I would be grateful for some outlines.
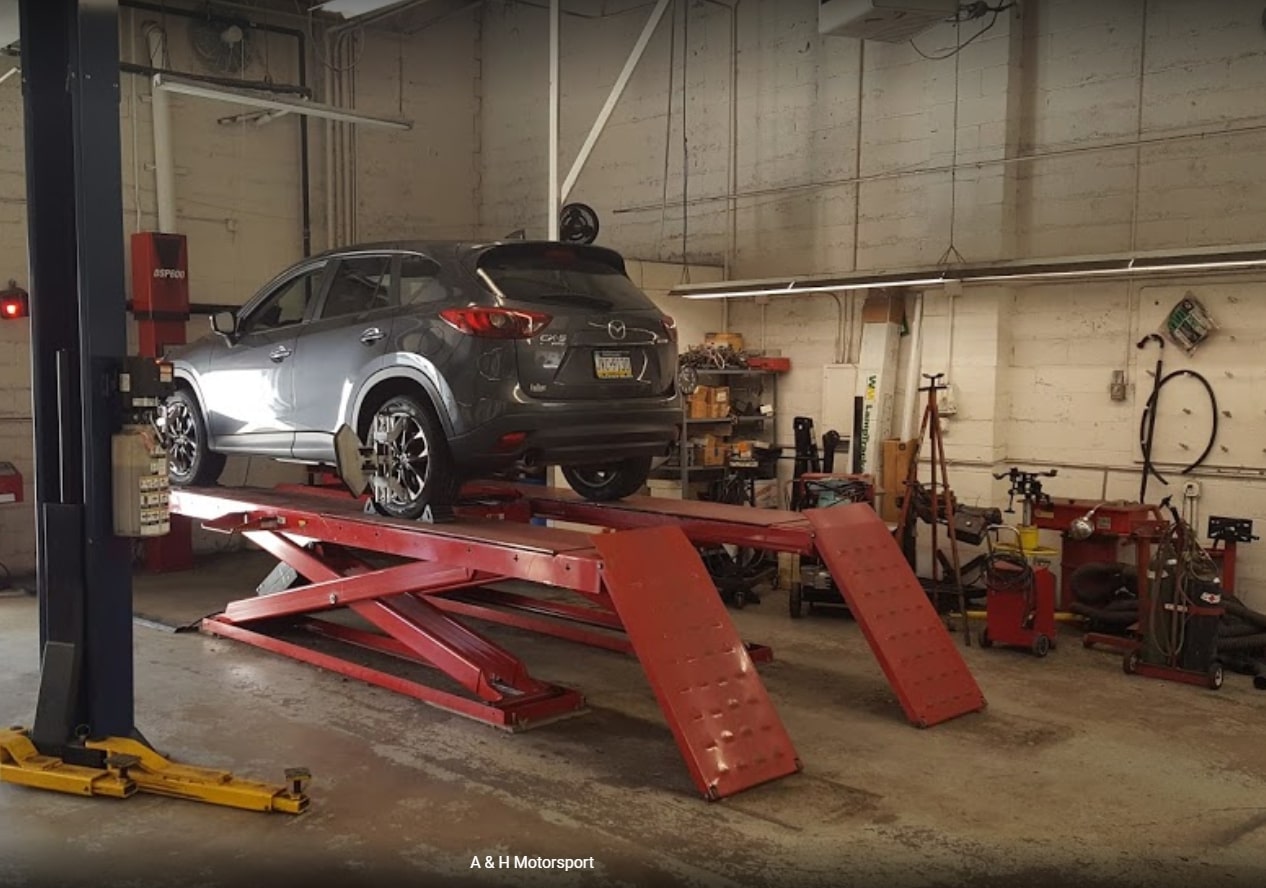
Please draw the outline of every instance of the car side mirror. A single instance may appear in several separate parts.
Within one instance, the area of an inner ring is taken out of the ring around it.
[[[231,337],[237,332],[237,319],[235,313],[228,311],[222,311],[214,314],[211,319],[211,325],[213,330],[217,333],[227,337]]]

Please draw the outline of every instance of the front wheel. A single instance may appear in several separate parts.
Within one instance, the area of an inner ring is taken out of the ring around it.
[[[211,485],[217,481],[225,465],[226,456],[208,449],[208,435],[205,420],[196,399],[190,391],[180,388],[165,402],[162,423],[162,440],[168,455],[168,472],[170,484],[178,487]]]
[[[375,411],[367,435],[374,452],[377,470],[385,482],[384,493],[374,497],[375,510],[388,517],[411,520],[421,519],[429,506],[434,516],[447,515],[456,499],[461,483],[442,429],[432,410],[414,395],[392,396]]]
[[[645,484],[650,473],[652,461],[651,457],[633,457],[605,466],[561,467],[562,473],[572,489],[588,500],[601,502],[618,500],[637,493]]]

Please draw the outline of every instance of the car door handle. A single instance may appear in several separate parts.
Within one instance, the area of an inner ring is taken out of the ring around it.
[[[379,328],[375,327],[371,327],[364,330],[360,337],[360,341],[365,344],[372,344],[384,338],[386,334]]]
[[[270,360],[276,363],[279,363],[294,353],[287,346],[279,346],[272,351],[269,355]]]

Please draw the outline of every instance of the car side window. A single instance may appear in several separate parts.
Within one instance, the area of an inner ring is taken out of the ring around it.
[[[406,306],[442,300],[447,296],[447,290],[438,282],[439,265],[431,259],[416,255],[406,255],[401,258],[399,281],[400,304]]]
[[[322,276],[325,270],[324,265],[303,273],[283,284],[271,294],[243,321],[242,333],[260,333],[300,323],[305,317],[308,307],[317,294]]]
[[[392,307],[394,303],[390,277],[391,256],[350,257],[340,261],[321,311],[321,319],[358,314],[372,310]]]

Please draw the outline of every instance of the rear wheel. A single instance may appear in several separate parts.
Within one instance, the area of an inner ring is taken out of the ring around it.
[[[207,449],[208,436],[205,421],[196,399],[188,389],[179,388],[166,402],[163,417],[163,440],[168,456],[168,471],[170,483],[175,486],[199,486],[215,484],[223,470],[226,460],[225,455]]]
[[[387,482],[386,495],[375,498],[374,506],[382,515],[411,520],[421,518],[429,505],[433,515],[449,512],[462,485],[443,431],[430,406],[414,395],[404,394],[388,398],[373,414],[365,434],[375,453],[375,460]],[[376,430],[382,430],[382,441]]]
[[[563,474],[572,489],[587,499],[594,501],[615,501],[634,494],[644,486],[650,473],[652,462],[652,457],[633,457],[605,466],[562,467]]]

